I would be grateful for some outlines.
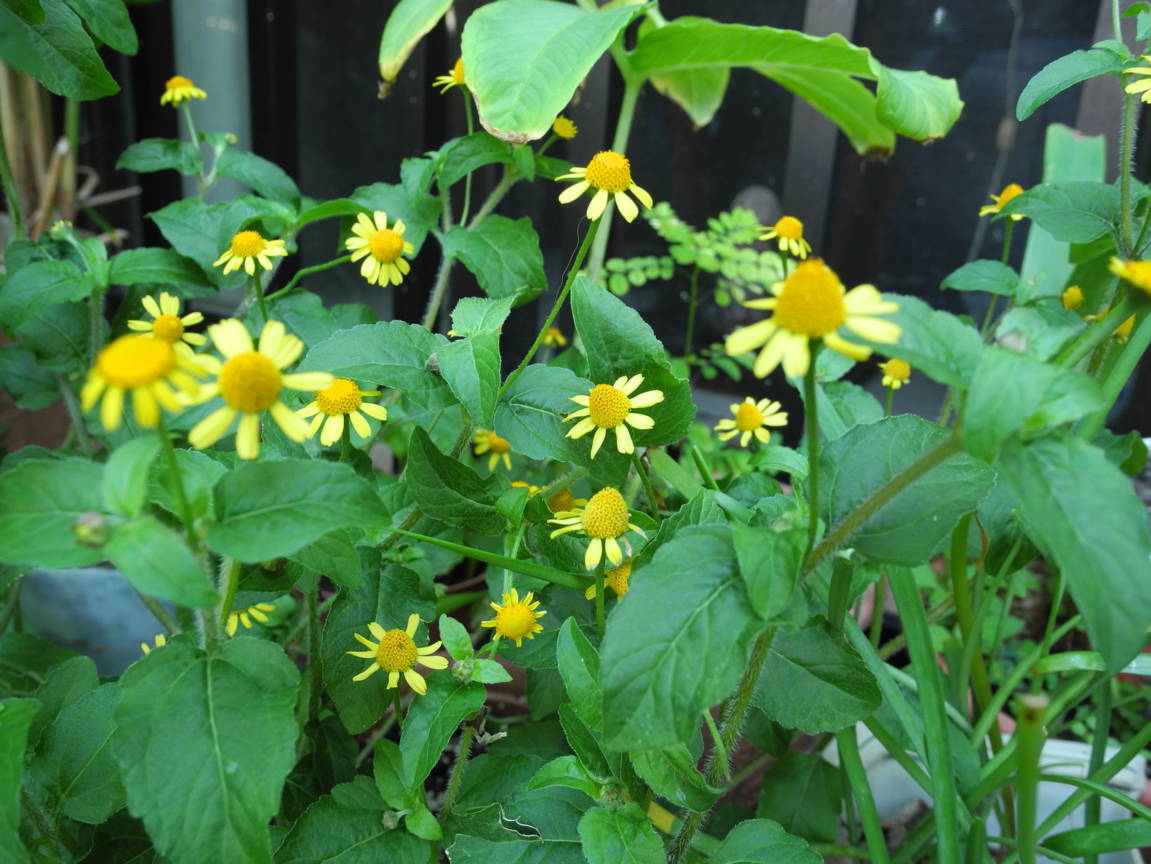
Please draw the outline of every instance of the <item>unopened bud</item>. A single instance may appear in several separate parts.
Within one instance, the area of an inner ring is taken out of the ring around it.
[[[107,524],[103,514],[95,511],[88,511],[78,516],[72,527],[75,538],[80,545],[91,548],[100,548],[107,542]]]

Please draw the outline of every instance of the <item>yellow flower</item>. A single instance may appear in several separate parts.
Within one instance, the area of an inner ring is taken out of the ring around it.
[[[284,325],[276,321],[265,322],[257,349],[243,324],[235,319],[229,319],[207,328],[215,347],[226,357],[223,362],[213,357],[197,356],[217,376],[215,381],[202,387],[199,396],[201,403],[219,395],[225,404],[195,425],[189,433],[189,444],[198,449],[210,447],[226,434],[238,413],[240,417],[236,438],[236,451],[241,459],[257,459],[260,448],[260,416],[267,410],[287,437],[299,444],[308,436],[308,424],[279,399],[283,387],[310,392],[321,391],[333,384],[332,375],[322,372],[282,374],[282,370],[293,364],[303,351],[304,345],[298,337],[286,333]]]
[[[482,429],[477,429],[472,439],[475,445],[474,452],[477,457],[489,452],[488,465],[489,471],[495,471],[497,464],[502,461],[506,469],[511,470],[510,453],[512,449],[510,443],[505,439],[499,436],[493,431]]]
[[[568,344],[568,340],[560,329],[555,327],[549,327],[545,333],[542,344],[546,346],[564,347]]]
[[[453,87],[460,86],[466,86],[462,56],[456,62],[450,72],[444,75],[437,76],[433,81],[433,87],[441,87],[440,93],[443,94]]]
[[[347,654],[374,661],[364,671],[353,677],[352,681],[362,681],[381,669],[388,672],[387,689],[397,688],[401,673],[412,690],[421,695],[426,694],[427,686],[424,677],[413,668],[418,663],[428,669],[441,670],[448,667],[448,659],[434,655],[441,645],[439,641],[418,649],[414,641],[420,617],[414,613],[409,616],[405,630],[395,629],[385,631],[378,622],[372,622],[367,626],[377,642],[373,642],[358,633],[354,634],[355,639],[370,650],[364,651],[348,651]]]
[[[577,505],[583,505],[587,503],[587,499],[575,498],[570,489],[563,489],[550,497],[547,502],[549,508],[553,513],[557,513],[574,510]]]
[[[1061,295],[1061,302],[1064,308],[1073,311],[1078,309],[1084,303],[1084,295],[1082,290],[1077,286],[1073,285],[1068,287]]]
[[[740,434],[740,446],[747,447],[753,435],[759,442],[766,444],[770,442],[771,434],[767,427],[781,427],[786,425],[789,414],[780,410],[781,402],[764,399],[757,401],[747,396],[743,402],[729,406],[734,418],[721,419],[714,428],[718,433],[720,440],[727,441]]]
[[[586,569],[595,569],[605,555],[610,563],[618,567],[624,561],[624,554],[618,541],[630,530],[645,536],[639,527],[629,522],[630,512],[618,490],[612,487],[604,487],[582,506],[577,504],[573,511],[560,511],[548,522],[565,526],[551,532],[551,538],[573,532],[583,532],[589,539],[584,561]],[[629,556],[631,552],[630,544],[624,540]]]
[[[160,98],[160,105],[170,104],[174,107],[178,107],[186,101],[193,99],[206,100],[206,92],[196,87],[191,79],[177,75],[165,81],[165,91]]]
[[[883,374],[881,381],[882,386],[894,390],[898,390],[909,381],[911,368],[907,362],[897,358],[892,358],[887,361],[879,364]]]
[[[1004,187],[999,195],[991,194],[992,204],[983,206],[979,211],[979,217],[998,214],[1007,203],[1025,191],[1019,184],[1011,183]],[[1024,214],[1012,214],[1009,218],[1013,221],[1018,221],[1024,218]]]
[[[811,250],[810,243],[804,239],[803,234],[804,224],[798,219],[791,216],[783,216],[769,229],[758,238],[762,241],[777,239],[779,250],[788,252],[796,258],[805,259]]]
[[[770,318],[737,330],[727,337],[725,349],[730,354],[740,354],[763,346],[752,369],[757,377],[767,376],[782,362],[785,373],[790,378],[805,376],[810,364],[810,340],[820,339],[829,347],[857,361],[866,360],[871,354],[870,348],[850,342],[838,334],[841,325],[874,342],[893,344],[898,341],[902,329],[896,324],[875,316],[898,311],[898,304],[885,300],[874,285],[860,285],[846,292],[839,278],[821,259],[814,258],[799,263],[785,281],[771,286],[774,297],[746,302],[748,308],[772,310],[775,314]]]
[[[596,220],[604,213],[610,196],[614,197],[615,202],[622,216],[629,222],[633,221],[639,213],[637,206],[626,193],[630,192],[649,210],[653,205],[650,194],[632,181],[629,159],[621,154],[608,150],[596,154],[585,168],[573,166],[568,174],[558,176],[556,180],[578,180],[575,184],[562,192],[559,197],[559,201],[566,204],[574,201],[590,188],[597,190],[587,206],[586,217],[591,220]]]
[[[295,413],[301,418],[314,418],[308,426],[307,437],[313,437],[322,426],[320,441],[323,446],[329,446],[339,440],[343,433],[346,418],[358,436],[365,439],[370,438],[372,434],[371,428],[363,414],[384,422],[389,415],[385,406],[363,401],[364,397],[379,396],[379,391],[361,391],[356,383],[346,378],[335,378],[328,387],[318,392],[315,400]]]
[[[619,599],[629,592],[629,582],[633,561],[629,559],[617,567],[604,573],[605,586],[613,590]],[[585,591],[585,599],[594,599],[597,594],[596,584],[592,584]]]
[[[154,638],[154,648],[160,648],[166,646],[166,636],[163,634],[157,634]],[[153,647],[146,642],[141,642],[139,647],[144,655],[150,654],[153,649]]]
[[[159,423],[161,407],[174,414],[184,409],[172,387],[192,397],[200,386],[195,377],[206,374],[200,359],[187,352],[176,351],[168,342],[143,336],[125,335],[115,340],[100,351],[81,393],[82,410],[89,411],[103,397],[100,414],[101,424],[109,432],[119,428],[125,391],[131,392],[135,420],[141,427],[152,428]]]
[[[1151,295],[1151,260],[1129,260],[1125,261],[1116,257],[1112,257],[1109,266],[1110,271],[1125,281],[1147,294]]]
[[[272,604],[264,603],[258,603],[244,609],[232,610],[229,614],[225,628],[228,636],[234,636],[241,622],[246,630],[253,626],[252,619],[261,624],[268,622],[267,612],[275,611],[276,607]]]
[[[546,611],[535,611],[540,604],[539,600],[533,601],[533,592],[528,592],[521,600],[516,589],[512,587],[511,591],[502,595],[503,606],[492,602],[488,605],[497,613],[495,618],[481,622],[481,626],[494,628],[497,636],[514,640],[517,647],[521,647],[524,638],[532,640],[535,634],[543,631],[543,627],[538,623],[538,619],[546,615]]]
[[[568,422],[576,418],[583,418],[568,431],[565,437],[577,439],[594,430],[590,457],[595,457],[603,443],[609,429],[615,429],[617,451],[626,455],[634,452],[634,445],[627,424],[639,430],[652,429],[655,420],[646,415],[636,413],[631,409],[649,407],[664,401],[663,391],[653,390],[631,396],[643,381],[644,376],[636,374],[630,378],[620,377],[612,385],[602,384],[594,386],[588,394],[570,397],[571,401],[583,406],[565,417],[563,422]]]
[[[1120,344],[1127,344],[1133,329],[1136,317],[1132,315],[1116,328],[1113,335]]]
[[[1142,101],[1151,103],[1151,76],[1151,67],[1143,66],[1123,70],[1124,74],[1146,76],[1129,82],[1124,88],[1125,92],[1132,95],[1139,95]],[[1142,55],[1143,60],[1151,61],[1151,57],[1147,55]]]
[[[180,317],[180,299],[166,292],[162,292],[157,299],[151,296],[142,297],[142,304],[148,314],[152,317],[152,321],[136,319],[127,321],[128,329],[139,332],[146,332],[155,338],[175,345],[182,341],[193,346],[199,346],[206,343],[207,339],[203,334],[186,332],[186,327],[201,323],[205,318],[201,312],[192,312]]]
[[[533,496],[539,492],[541,487],[529,483],[525,481],[512,481],[510,485],[514,488],[527,488],[529,492],[529,498]]]
[[[364,259],[360,269],[361,275],[371,284],[382,286],[390,284],[398,286],[410,269],[410,265],[401,254],[414,255],[414,247],[403,239],[405,223],[398,219],[388,229],[386,212],[376,210],[370,218],[365,212],[358,215],[356,224],[352,228],[353,237],[346,238],[345,247],[352,252],[351,258],[353,262]]]
[[[552,131],[560,138],[568,140],[573,139],[578,133],[578,128],[574,122],[565,116],[561,115],[554,120],[552,127]]]
[[[267,240],[256,230],[243,230],[233,236],[229,248],[214,262],[213,266],[224,265],[223,271],[225,275],[241,268],[250,276],[255,276],[257,261],[262,269],[268,271],[272,269],[271,257],[282,257],[287,255],[284,240]]]

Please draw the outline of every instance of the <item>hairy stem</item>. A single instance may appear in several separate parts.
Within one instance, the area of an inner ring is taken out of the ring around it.
[[[816,388],[816,361],[818,354],[818,342],[812,346],[810,363],[804,378],[804,402],[809,469],[806,491],[808,511],[807,554],[811,553],[815,543],[819,519],[819,433]]]
[[[350,261],[352,256],[348,254],[327,262],[300,269],[284,287],[270,294],[265,298],[269,301],[276,299],[291,292],[304,277],[312,274],[330,269]]]

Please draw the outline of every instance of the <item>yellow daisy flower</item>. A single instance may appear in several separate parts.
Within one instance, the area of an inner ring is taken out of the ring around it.
[[[1064,308],[1073,311],[1079,309],[1084,301],[1084,294],[1080,287],[1074,285],[1069,287],[1061,294],[1061,302]]]
[[[1145,102],[1151,102],[1151,76],[1151,67],[1141,66],[1123,70],[1124,74],[1144,76],[1127,84],[1124,88],[1125,92],[1132,95],[1139,95],[1141,100]],[[1142,54],[1141,60],[1151,61],[1151,57]]]
[[[355,382],[345,378],[335,378],[328,387],[318,392],[315,400],[295,413],[301,418],[313,418],[307,429],[307,437],[313,437],[322,426],[320,441],[323,446],[330,446],[342,437],[346,418],[358,436],[365,439],[370,438],[372,434],[371,426],[360,412],[380,421],[387,420],[388,410],[383,406],[363,401],[365,397],[378,396],[380,391],[362,391]]]
[[[528,592],[521,600],[516,589],[512,588],[509,592],[502,595],[503,606],[493,602],[489,604],[496,613],[495,618],[481,622],[481,626],[494,628],[497,638],[506,638],[514,640],[517,647],[521,647],[524,638],[532,640],[535,634],[544,631],[538,620],[546,615],[546,611],[536,611],[541,601],[533,601],[533,592]]]
[[[734,418],[723,418],[714,426],[720,440],[727,441],[740,434],[739,446],[747,447],[753,435],[759,442],[766,444],[770,442],[771,434],[767,427],[781,427],[787,425],[788,413],[780,410],[781,402],[761,398],[758,402],[747,396],[742,403],[733,404],[729,406]]]
[[[512,450],[510,443],[505,439],[497,435],[493,430],[477,429],[472,439],[474,446],[474,454],[478,457],[488,452],[488,465],[489,471],[494,471],[497,465],[502,461],[506,469],[511,470],[510,454]]]
[[[457,86],[466,86],[462,56],[456,62],[450,72],[444,75],[437,76],[433,81],[432,87],[440,87],[441,94],[445,93],[450,89]]]
[[[609,196],[613,197],[622,216],[629,222],[633,221],[639,213],[637,206],[626,193],[630,192],[649,210],[653,205],[651,195],[633,182],[628,158],[614,151],[606,150],[596,154],[585,168],[573,166],[568,174],[558,176],[556,180],[574,180],[578,181],[559,195],[559,201],[566,204],[574,201],[590,188],[596,190],[587,208],[586,215],[589,220],[597,220],[607,207]]]
[[[205,374],[203,364],[189,352],[176,351],[170,343],[144,336],[126,335],[115,340],[101,350],[81,392],[81,408],[87,412],[102,398],[100,417],[104,429],[111,432],[120,426],[125,391],[131,392],[135,420],[141,427],[152,428],[158,425],[161,407],[174,414],[184,409],[172,387],[190,397],[196,394],[200,385],[195,378]]]
[[[567,140],[573,139],[578,133],[578,128],[574,122],[561,114],[554,121],[552,125],[552,131],[560,138]]]
[[[542,343],[544,346],[563,347],[568,344],[568,340],[561,330],[555,327],[549,327],[546,332]]]
[[[135,331],[148,333],[155,338],[175,345],[182,341],[192,346],[204,345],[208,340],[203,334],[186,332],[186,327],[201,323],[205,318],[201,312],[192,312],[180,317],[180,300],[172,294],[163,291],[157,299],[151,296],[144,296],[141,302],[146,312],[152,317],[152,321],[137,319],[127,321],[128,329]]]
[[[646,415],[635,413],[632,409],[649,407],[664,401],[663,391],[653,390],[632,396],[645,377],[638,374],[630,378],[620,377],[612,385],[602,384],[594,386],[588,394],[570,397],[571,401],[583,406],[565,417],[563,422],[568,422],[576,418],[583,418],[568,431],[565,437],[577,439],[594,430],[590,457],[595,457],[603,443],[609,429],[615,429],[617,451],[626,455],[634,452],[634,444],[627,425],[642,430],[652,429],[655,420]]]
[[[214,262],[213,266],[224,265],[223,270],[225,275],[241,268],[250,276],[255,276],[257,261],[262,269],[269,271],[273,268],[271,257],[282,257],[288,255],[283,239],[267,240],[256,230],[243,230],[233,236],[229,248]]]
[[[382,286],[390,284],[398,286],[410,269],[410,263],[401,256],[414,254],[414,247],[403,239],[406,223],[398,219],[388,229],[386,212],[376,210],[371,217],[361,212],[351,232],[356,236],[346,238],[345,247],[352,252],[351,258],[353,262],[364,259],[360,269],[361,275],[371,284]]]
[[[574,510],[577,506],[581,506],[587,503],[587,499],[575,498],[570,489],[563,489],[550,497],[547,502],[549,508],[553,513],[557,513]]]
[[[1131,285],[1139,289],[1146,294],[1151,295],[1151,260],[1124,260],[1112,256],[1109,266],[1110,271]]]
[[[261,624],[268,622],[267,612],[275,611],[276,607],[272,604],[264,603],[258,603],[243,609],[230,611],[225,627],[228,636],[234,636],[241,622],[246,630],[253,626],[253,620]]]
[[[799,263],[786,280],[771,286],[774,297],[743,303],[749,308],[773,310],[773,316],[755,324],[740,328],[728,336],[725,347],[728,354],[741,354],[763,346],[753,366],[755,376],[764,377],[782,363],[786,375],[791,378],[805,376],[810,364],[810,340],[820,339],[829,347],[857,361],[866,360],[871,354],[870,348],[850,342],[838,334],[841,325],[872,341],[893,344],[898,341],[902,329],[897,324],[875,316],[896,312],[899,305],[883,298],[874,285],[860,285],[846,292],[838,276],[821,259],[813,258]]]
[[[894,390],[898,390],[909,381],[911,368],[907,362],[897,358],[892,358],[879,365],[883,373],[881,381],[882,386]]]
[[[154,638],[154,648],[159,648],[166,646],[166,636],[163,634],[157,634]],[[141,650],[144,655],[148,655],[153,650],[153,647],[146,642],[141,642],[140,645]]]
[[[632,560],[630,559],[610,570],[605,571],[604,576],[605,586],[613,590],[619,599],[629,592],[629,582],[632,566]],[[585,591],[585,598],[590,600],[595,598],[597,594],[596,584],[592,584]]]
[[[525,481],[512,481],[510,485],[514,488],[527,488],[529,491],[529,498],[538,493],[541,487],[529,483]]]
[[[788,251],[794,258],[805,259],[811,251],[810,243],[803,238],[804,224],[798,219],[791,216],[783,216],[758,239],[762,241],[777,239],[779,251]]]
[[[584,561],[586,569],[595,569],[605,555],[610,563],[618,567],[624,561],[624,553],[619,541],[630,530],[644,536],[644,532],[637,526],[629,522],[630,512],[624,499],[615,487],[604,487],[582,506],[578,505],[572,511],[560,511],[548,522],[565,526],[551,532],[551,538],[573,532],[584,532],[589,539]],[[624,539],[623,546],[627,548],[627,554],[631,554],[630,544]]]
[[[370,650],[364,651],[348,651],[347,654],[374,661],[364,671],[353,677],[352,681],[362,681],[381,669],[388,672],[387,689],[397,688],[401,673],[412,690],[421,695],[426,694],[427,686],[424,677],[413,668],[418,663],[428,669],[441,670],[449,667],[448,659],[434,655],[441,645],[440,640],[418,649],[414,641],[420,618],[415,612],[409,616],[405,630],[395,629],[385,631],[379,623],[371,622],[367,627],[378,642],[373,642],[356,632],[353,637]]]
[[[192,80],[183,76],[177,75],[165,81],[165,90],[160,99],[160,105],[170,104],[174,107],[178,107],[185,102],[193,99],[206,100],[206,92],[195,86]]]
[[[225,404],[195,425],[189,433],[189,443],[198,450],[210,447],[226,434],[239,413],[240,418],[236,435],[236,451],[241,459],[257,459],[260,448],[260,416],[267,410],[287,437],[299,444],[308,436],[308,424],[279,399],[283,387],[316,393],[333,384],[332,375],[322,372],[282,374],[282,370],[296,362],[305,347],[298,337],[287,333],[282,323],[273,320],[265,323],[256,349],[244,325],[236,319],[229,319],[207,328],[216,349],[226,357],[223,363],[214,357],[198,356],[216,376],[215,381],[202,387],[199,396],[200,403],[219,396]]]
[[[979,217],[998,214],[1007,203],[1025,191],[1019,184],[1011,183],[1004,187],[999,195],[990,195],[993,204],[983,206],[979,211]],[[1024,214],[1012,214],[1009,218],[1014,221],[1018,221],[1024,218]]]

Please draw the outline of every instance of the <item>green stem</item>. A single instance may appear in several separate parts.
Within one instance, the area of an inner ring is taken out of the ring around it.
[[[468,225],[469,229],[474,228],[492,212],[518,178],[514,174],[506,165],[504,173],[496,187],[492,191],[476,213],[470,224]]]
[[[443,824],[450,815],[461,786],[466,764],[469,758],[471,749],[475,734],[475,728],[473,722],[466,722],[462,733],[458,755],[451,774],[445,795],[444,802],[439,815],[439,821]]]
[[[309,685],[308,694],[308,713],[307,717],[309,721],[319,720],[322,690],[320,656],[320,640],[321,632],[319,607],[317,601],[318,584],[306,593],[306,605],[308,650],[307,668]]]
[[[724,766],[724,774],[723,779],[726,784],[730,784],[731,779],[729,762],[730,756],[724,749],[723,742],[715,721],[710,709],[703,711],[704,720],[712,737],[713,745],[717,761]]]
[[[884,417],[889,417],[892,413],[894,392],[895,392],[894,388],[887,388],[887,393],[885,401]]]
[[[393,715],[395,719],[397,727],[402,733],[403,721],[402,704],[401,700],[400,689],[398,686],[394,688],[394,711]]]
[[[890,860],[879,815],[859,751],[855,725],[851,725],[846,729],[839,732],[835,736],[841,763],[851,787],[863,826],[863,831],[871,861],[880,864],[889,864]]]
[[[1089,775],[1098,771],[1104,761],[1110,728],[1112,704],[1112,689],[1108,680],[1102,684],[1096,696],[1095,726],[1092,737],[1092,746],[1089,765]],[[1097,796],[1089,799],[1085,806],[1085,817],[1084,828],[1099,824],[1101,813],[1101,799]],[[1085,856],[1084,864],[1097,864],[1098,854]]]
[[[660,511],[655,491],[649,475],[639,454],[633,450],[631,457],[635,470],[642,483],[649,506],[652,518],[658,522],[660,518]]]
[[[812,552],[818,530],[819,516],[819,434],[816,387],[816,363],[819,343],[813,343],[809,365],[804,377],[804,402],[809,469],[806,487],[808,512],[808,523],[806,555]]]
[[[219,567],[220,582],[219,587],[219,600],[214,621],[217,628],[224,627],[227,623],[237,591],[241,567],[240,563],[230,558],[225,557],[221,559]]]
[[[93,451],[91,440],[88,435],[79,402],[76,397],[66,376],[61,373],[56,373],[57,382],[71,422],[72,428],[76,433],[78,442],[84,455],[91,455]]]
[[[1145,208],[1145,213],[1139,233],[1135,241],[1131,256],[1137,258],[1141,257],[1146,237],[1149,229],[1151,229],[1151,204]]]
[[[587,468],[577,467],[561,476],[540,490],[539,495],[541,500],[546,501],[559,492],[569,488],[587,473]]]
[[[103,302],[106,288],[98,285],[92,289],[89,299],[89,351],[90,365],[94,366],[98,352],[102,346],[103,322]]]
[[[300,281],[306,276],[333,268],[348,262],[352,259],[350,253],[327,262],[300,269],[284,287],[268,295],[266,299],[271,301],[291,292]]]
[[[563,305],[580,270],[593,239],[597,236],[603,217],[601,219],[593,221],[578,250],[574,261],[567,274],[567,278],[548,315],[529,350],[516,368],[500,386],[497,396],[497,401],[510,387],[534,357]]]
[[[1035,864],[1037,836],[1035,826],[1038,799],[1039,762],[1044,743],[1044,717],[1049,704],[1046,696],[1030,694],[1021,698],[1018,714],[1019,722],[1017,733],[1018,741],[1016,785],[1019,799],[1017,832],[1018,842],[1017,851],[1023,864]]]
[[[698,447],[688,444],[693,461],[701,475],[701,479],[706,486],[713,491],[720,491],[717,482],[706,459]]]
[[[1132,161],[1135,133],[1135,106],[1137,99],[1136,95],[1125,94],[1120,135],[1119,162],[1118,169],[1120,184],[1120,207],[1121,229],[1119,253],[1122,258],[1130,257],[1133,247],[1133,223],[1131,202]]]
[[[471,204],[473,177],[473,172],[468,172],[465,179],[465,186],[463,206],[459,222],[463,225],[467,225]],[[465,88],[461,88],[464,102],[467,126],[467,132],[470,137],[474,132],[474,119],[471,93]]]
[[[2,183],[7,204],[8,212],[13,224],[14,232],[16,237],[22,239],[26,237],[25,223],[7,152],[3,126],[0,123],[0,179]]]
[[[991,324],[994,318],[994,314],[997,307],[999,296],[994,294],[990,298],[980,329],[980,336],[986,342],[988,332]],[[1012,223],[1008,221],[1009,230]]]
[[[176,494],[177,503],[180,510],[179,516],[184,525],[190,547],[194,549],[200,544],[194,521],[193,512],[183,483],[182,476],[163,413],[161,412],[157,430]]]
[[[262,319],[265,324],[270,320],[266,301],[261,283],[259,267],[257,268],[256,273],[252,275],[252,289],[258,304]]]
[[[1100,345],[1112,336],[1115,329],[1134,313],[1136,306],[1129,296],[1124,296],[1120,302],[1107,311],[1101,319],[1094,322],[1060,352],[1052,361],[1055,365],[1065,368],[1073,367]]]
[[[200,166],[197,177],[198,183],[198,199],[203,200],[206,191],[211,182],[209,178],[205,173],[203,167],[203,155],[198,133],[193,118],[189,102],[185,102],[182,106],[184,116],[188,129],[190,141],[196,152]]]
[[[906,487],[938,465],[962,450],[962,446],[957,438],[952,437],[924,454],[914,463],[890,480],[855,509],[812,550],[805,563],[805,571],[811,571],[874,514]]]
[[[1112,0],[1111,7],[1113,32],[1115,40],[1121,42],[1123,41],[1119,3],[1119,0]]]
[[[179,633],[182,629],[175,619],[163,606],[160,602],[142,592],[133,585],[133,589],[138,597],[151,614],[156,618],[168,634]],[[1,634],[3,628],[0,628]]]
[[[3,612],[0,616],[0,636],[4,635],[8,627],[15,618],[19,607],[19,597],[22,584],[23,576],[18,576],[14,581],[9,590],[8,595]]]
[[[345,422],[341,434],[341,450],[339,459],[340,463],[347,462],[351,454],[351,425],[345,417]]]
[[[882,634],[882,625],[886,602],[887,584],[887,577],[886,570],[883,570],[875,587],[872,608],[872,618],[869,629],[869,640],[874,648],[878,649]]]
[[[1015,221],[1009,217],[1005,221],[1004,236],[1001,254],[1001,263],[1006,266],[1010,257]],[[997,307],[999,296],[993,294],[988,305],[980,331],[981,336],[985,342],[994,318],[994,314]]]
[[[625,154],[639,94],[645,79],[624,74],[625,87],[611,149],[617,153]],[[593,247],[588,268],[588,276],[597,282],[603,267],[615,207],[610,202],[599,221],[606,223]],[[613,53],[618,65],[620,61],[620,55],[613,45]]]
[[[698,300],[698,288],[699,266],[693,267],[689,290],[689,303],[683,351],[685,357],[691,356],[693,349],[694,334]]]
[[[421,325],[429,331],[434,331],[446,289],[449,282],[455,259],[446,254],[446,237],[453,225],[451,206],[450,187],[445,183],[439,183],[441,203],[441,234],[438,238],[442,248],[441,259],[437,276]]]
[[[1108,414],[1151,342],[1151,315],[1143,311],[1141,320],[1137,320],[1135,328],[1129,340],[1102,381],[1103,407],[1083,420],[1077,430],[1077,434],[1081,439],[1089,441],[1093,440],[1105,424]]]
[[[606,590],[604,577],[605,569],[605,562],[601,559],[595,570],[595,614],[598,638],[601,645],[605,636],[606,628],[605,597]]]

